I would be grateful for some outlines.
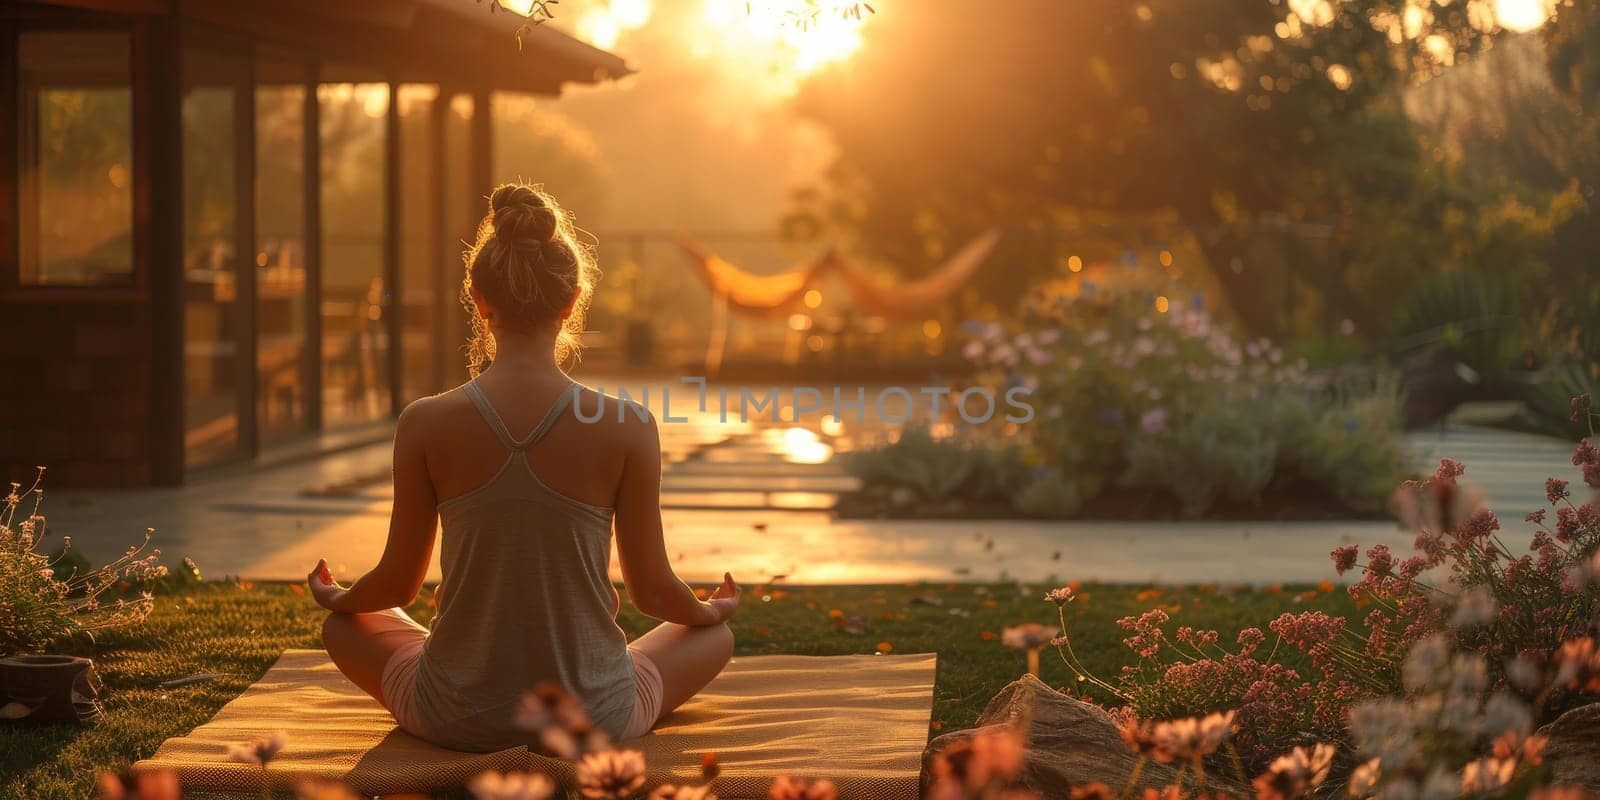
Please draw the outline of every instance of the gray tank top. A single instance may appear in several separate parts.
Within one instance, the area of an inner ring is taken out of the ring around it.
[[[521,697],[543,682],[556,683],[581,700],[596,726],[617,738],[634,710],[635,682],[625,634],[614,621],[609,573],[613,510],[572,499],[546,486],[532,470],[525,456],[569,407],[577,388],[564,392],[537,427],[521,441],[513,437],[474,379],[464,385],[465,391],[509,453],[500,470],[483,486],[440,504],[442,581],[436,593],[438,610],[419,662],[414,700],[425,738],[452,749],[487,752],[537,741],[535,736],[511,723]]]

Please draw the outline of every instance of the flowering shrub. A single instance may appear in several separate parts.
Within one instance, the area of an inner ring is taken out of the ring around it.
[[[1366,759],[1349,780],[1365,793],[1390,780],[1398,796],[1439,796],[1428,782],[1444,781],[1466,793],[1500,792],[1516,781],[1532,781],[1540,758],[1532,730],[1578,702],[1593,701],[1600,690],[1600,647],[1596,643],[1600,604],[1600,521],[1594,501],[1578,503],[1566,482],[1550,478],[1545,489],[1554,514],[1541,510],[1526,518],[1536,529],[1526,550],[1516,553],[1501,540],[1499,519],[1458,484],[1463,465],[1446,458],[1432,477],[1404,483],[1394,499],[1402,518],[1416,533],[1414,554],[1401,560],[1381,544],[1365,550],[1352,544],[1331,553],[1340,574],[1360,568],[1362,578],[1348,588],[1358,603],[1371,609],[1357,622],[1320,612],[1284,613],[1263,628],[1248,628],[1226,643],[1216,631],[1170,626],[1170,616],[1160,608],[1119,621],[1138,662],[1110,681],[1089,674],[1072,651],[1069,633],[1054,640],[1064,662],[1088,689],[1124,706],[1132,719],[1162,719],[1226,711],[1238,727],[1229,744],[1248,768],[1271,765],[1288,746],[1327,742],[1349,747]],[[1600,450],[1585,439],[1572,455],[1590,490],[1600,489]],[[1302,653],[1311,668],[1304,674],[1277,659],[1282,649]],[[1076,598],[1064,587],[1045,596],[1064,610]]]
[[[143,544],[128,549],[121,557],[99,569],[82,569],[69,560],[71,537],[63,537],[58,555],[51,556],[37,551],[47,533],[45,517],[41,514],[43,467],[31,487],[24,492],[20,483],[13,483],[0,512],[0,655],[35,652],[80,635],[142,622],[154,607],[150,594],[142,591],[131,597],[122,596],[125,589],[166,575],[166,569],[156,564],[160,550],[146,551],[152,532],[147,529]],[[25,514],[22,508],[32,500]]]
[[[1038,417],[1017,430],[1025,462],[1070,480],[1086,502],[1110,488],[1175,497],[1185,516],[1203,515],[1219,501],[1242,507],[1294,492],[1314,493],[1313,501],[1360,511],[1377,511],[1400,476],[1399,395],[1386,383],[1356,396],[1320,386],[1308,375],[1304,361],[1291,362],[1268,340],[1240,342],[1201,308],[1170,304],[1160,313],[1140,294],[1097,291],[1025,311],[1019,332],[996,323],[968,325],[972,337],[963,352],[995,381],[1030,389]]]
[[[845,467],[871,490],[884,494],[883,500],[894,508],[931,504],[947,512],[961,506],[976,507],[1009,504],[1013,487],[1022,483],[1029,470],[1015,449],[952,437],[935,438],[925,425],[911,425],[902,430],[894,442],[876,449],[844,453]]]

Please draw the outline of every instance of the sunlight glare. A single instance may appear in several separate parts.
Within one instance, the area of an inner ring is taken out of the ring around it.
[[[775,79],[794,85],[800,78],[828,64],[844,60],[854,54],[863,44],[859,28],[874,16],[868,13],[860,19],[847,19],[830,3],[823,2],[824,9],[804,29],[795,22],[794,13],[805,11],[815,5],[807,0],[765,0],[747,3],[743,0],[706,0],[703,14],[712,31],[708,36],[727,49],[726,55],[747,62],[769,62]]]
[[[610,2],[589,7],[576,21],[576,32],[578,37],[602,49],[614,48],[623,35],[638,29],[650,21],[653,11],[651,0],[611,0]]]
[[[584,14],[577,22],[577,32],[579,37],[601,49],[609,49],[615,46],[621,31],[617,20],[610,14],[603,10],[595,9]]]
[[[1547,0],[1495,0],[1495,14],[1502,27],[1514,32],[1525,32],[1534,30],[1542,26],[1549,19],[1550,11]]]
[[[800,427],[791,427],[784,429],[767,429],[762,432],[762,437],[766,444],[778,451],[787,462],[801,464],[824,464],[833,456],[833,448],[821,440],[817,434],[808,428]]]
[[[512,12],[524,17],[528,17],[533,12],[533,0],[498,0],[500,6]]]

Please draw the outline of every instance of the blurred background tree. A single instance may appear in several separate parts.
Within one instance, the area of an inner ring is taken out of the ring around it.
[[[1132,249],[1164,235],[1153,219],[1193,236],[1234,315],[1249,333],[1308,338],[1358,330],[1369,347],[1452,349],[1451,324],[1497,338],[1473,348],[1479,375],[1534,368],[1564,357],[1594,358],[1592,323],[1597,271],[1591,210],[1596,174],[1597,27],[1593,2],[1583,0],[1534,16],[1488,0],[1138,0],[1028,0],[991,13],[954,13],[945,4],[897,4],[872,27],[854,64],[814,75],[798,97],[799,109],[831,130],[839,152],[824,182],[800,194],[791,228],[826,225],[852,236],[853,246],[913,274],[984,226],[1008,228],[1009,262],[982,283],[980,301],[1004,309],[1061,267],[1076,230],[1109,228]],[[1545,345],[1558,332],[1571,346]]]

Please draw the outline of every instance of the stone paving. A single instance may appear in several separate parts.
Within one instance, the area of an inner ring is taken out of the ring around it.
[[[692,581],[716,580],[727,569],[746,582],[843,583],[989,579],[1265,583],[1335,580],[1326,553],[1340,544],[1384,542],[1405,552],[1411,537],[1387,521],[1277,522],[1190,522],[863,520],[834,520],[828,510],[837,494],[855,486],[834,457],[834,446],[849,447],[877,432],[823,425],[723,424],[706,414],[685,424],[662,425],[664,453],[663,505],[668,544],[681,575]],[[52,530],[68,534],[97,562],[120,551],[148,526],[158,528],[157,543],[169,558],[192,556],[207,575],[235,575],[260,580],[299,579],[323,555],[343,577],[355,576],[375,563],[382,550],[392,489],[385,480],[390,446],[381,443],[310,461],[204,479],[182,489],[133,492],[65,492],[47,495]],[[1568,445],[1555,439],[1454,425],[1412,433],[1406,444],[1419,472],[1428,472],[1443,454],[1466,461],[1468,480],[1479,485],[1512,532],[1523,530],[1522,515],[1542,504],[1542,483],[1547,474],[1577,480]],[[356,487],[338,496],[310,496],[306,488],[343,484]]]

